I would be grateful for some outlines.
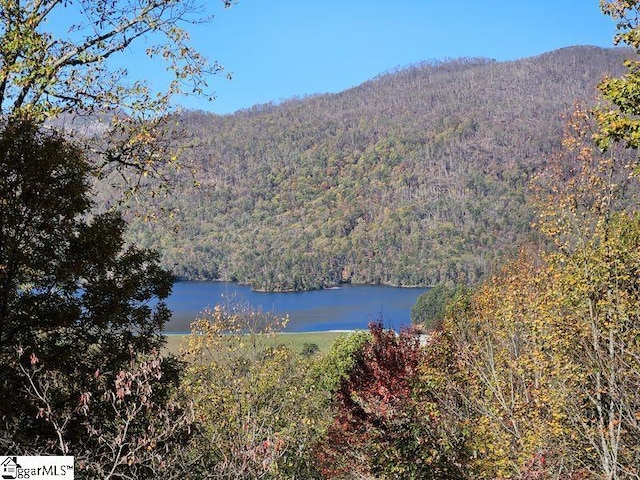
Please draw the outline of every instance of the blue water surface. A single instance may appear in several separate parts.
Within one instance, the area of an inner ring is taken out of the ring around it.
[[[338,288],[303,292],[267,293],[252,291],[250,287],[232,282],[203,282],[177,282],[167,303],[173,314],[171,321],[166,325],[165,332],[170,333],[184,333],[189,331],[189,324],[205,309],[231,301],[249,305],[254,308],[284,316],[289,314],[289,323],[284,331],[295,332],[366,329],[370,321],[381,320],[385,327],[399,331],[402,327],[410,325],[410,311],[418,296],[427,290],[426,288],[399,288],[375,285],[344,285]]]

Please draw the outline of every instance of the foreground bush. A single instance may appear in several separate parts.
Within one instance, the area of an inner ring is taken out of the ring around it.
[[[283,346],[274,344],[273,336],[283,325],[283,319],[239,305],[226,305],[204,313],[193,325],[184,358],[188,363],[184,391],[188,397],[193,399],[200,436],[192,445],[194,455],[201,458],[201,476],[219,478],[317,478],[312,455],[313,447],[323,431],[325,423],[330,416],[327,407],[327,393],[308,380],[310,360]]]
[[[416,478],[449,479],[462,478],[458,440],[448,436],[440,417],[439,402],[434,390],[422,380],[421,366],[426,359],[416,332],[409,330],[397,335],[391,330],[386,330],[377,322],[370,325],[370,341],[362,344],[354,354],[352,366],[340,383],[334,395],[335,418],[318,450],[319,461],[325,478]]]

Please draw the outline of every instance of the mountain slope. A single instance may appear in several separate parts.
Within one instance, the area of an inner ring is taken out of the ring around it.
[[[573,47],[518,61],[500,63],[482,58],[425,63],[385,74],[343,93],[289,100],[279,105],[265,105],[226,116],[187,111],[179,119],[199,145],[188,153],[197,166],[200,188],[178,188],[160,206],[174,211],[178,232],[169,232],[160,224],[133,224],[132,240],[162,249],[166,262],[183,278],[221,278],[250,283],[257,289],[312,289],[344,282],[402,285],[429,285],[448,280],[475,283],[493,263],[528,235],[532,213],[526,202],[528,180],[560,142],[564,122],[577,100],[593,103],[597,93],[595,87],[605,74],[619,74],[629,50]]]

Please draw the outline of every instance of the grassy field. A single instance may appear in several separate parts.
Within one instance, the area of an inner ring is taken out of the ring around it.
[[[298,352],[302,352],[305,344],[316,344],[321,352],[326,351],[336,338],[342,335],[348,335],[348,333],[342,332],[305,332],[303,333],[281,333],[276,335],[273,340],[274,345],[283,344]],[[186,335],[178,334],[167,334],[167,343],[166,347],[169,352],[178,354],[180,346]]]

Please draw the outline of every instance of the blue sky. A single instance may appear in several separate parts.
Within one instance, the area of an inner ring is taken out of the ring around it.
[[[257,104],[316,93],[337,92],[350,88],[393,68],[427,60],[477,56],[506,60],[528,57],[566,46],[579,45],[612,46],[615,23],[600,12],[598,0],[463,0],[452,1],[432,0],[241,0],[229,9],[223,9],[219,0],[211,0],[215,17],[213,23],[190,27],[193,43],[209,57],[219,61],[232,76],[231,81],[221,77],[212,79],[210,85],[218,98],[213,102],[184,100],[182,106],[227,114]],[[149,74],[149,81],[159,81],[153,74]]]

